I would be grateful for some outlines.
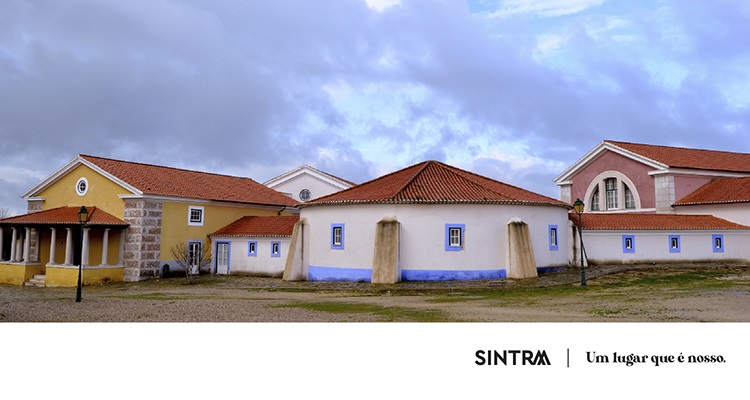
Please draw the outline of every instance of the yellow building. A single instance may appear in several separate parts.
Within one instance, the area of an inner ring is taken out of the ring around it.
[[[0,283],[20,285],[29,282],[42,282],[47,286],[73,286],[77,285],[78,265],[82,266],[84,285],[120,281],[136,281],[158,277],[164,264],[173,269],[177,267],[170,248],[184,242],[196,256],[205,251],[209,234],[244,216],[292,215],[298,212],[294,207],[298,202],[251,179],[83,155],[79,155],[21,196],[28,201],[28,214],[0,220]],[[81,225],[77,214],[83,205],[89,212],[89,221]]]

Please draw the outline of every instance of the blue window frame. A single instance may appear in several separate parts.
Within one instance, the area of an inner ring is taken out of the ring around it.
[[[712,236],[712,240],[713,252],[717,253],[720,252],[724,252],[724,239],[722,234],[715,234],[713,235]]]
[[[681,239],[679,235],[669,235],[669,249],[670,253],[680,253],[681,251]]]
[[[249,241],[248,244],[248,256],[251,257],[256,257],[257,255],[258,245],[257,241]]]
[[[463,249],[465,236],[465,224],[445,224],[445,251],[460,251]]]
[[[557,251],[559,249],[558,236],[558,226],[556,225],[549,225],[548,229],[549,245],[549,250],[553,251]]]
[[[281,255],[281,245],[280,241],[272,241],[271,244],[271,257],[280,257]]]
[[[345,247],[345,224],[331,224],[331,249],[339,250],[343,250]]]
[[[622,245],[623,253],[635,253],[635,239],[634,235],[623,235],[622,238]]]

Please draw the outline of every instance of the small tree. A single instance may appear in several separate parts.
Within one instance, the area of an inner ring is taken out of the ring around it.
[[[201,268],[210,265],[212,257],[210,249],[205,251],[206,247],[203,242],[195,242],[186,243],[181,242],[174,245],[170,250],[177,264],[184,269],[188,283],[191,284],[195,282],[195,276],[200,273]]]

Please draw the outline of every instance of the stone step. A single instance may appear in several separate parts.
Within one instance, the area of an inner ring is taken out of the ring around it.
[[[24,286],[43,287],[45,287],[46,276],[45,275],[37,274],[32,278],[28,281],[24,283]]]

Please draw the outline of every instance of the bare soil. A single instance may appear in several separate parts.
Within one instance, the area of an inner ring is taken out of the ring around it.
[[[393,285],[374,285],[366,283],[320,282],[285,282],[275,278],[236,276],[200,276],[194,285],[179,277],[134,283],[123,283],[83,287],[83,302],[75,304],[75,288],[43,288],[0,285],[0,322],[381,322],[388,321],[411,322],[604,322],[608,321],[649,322],[750,322],[750,265],[689,264],[685,265],[612,265],[588,267],[586,271],[587,286],[580,286],[580,271],[576,268],[543,275],[534,279],[442,282],[404,282]]]

